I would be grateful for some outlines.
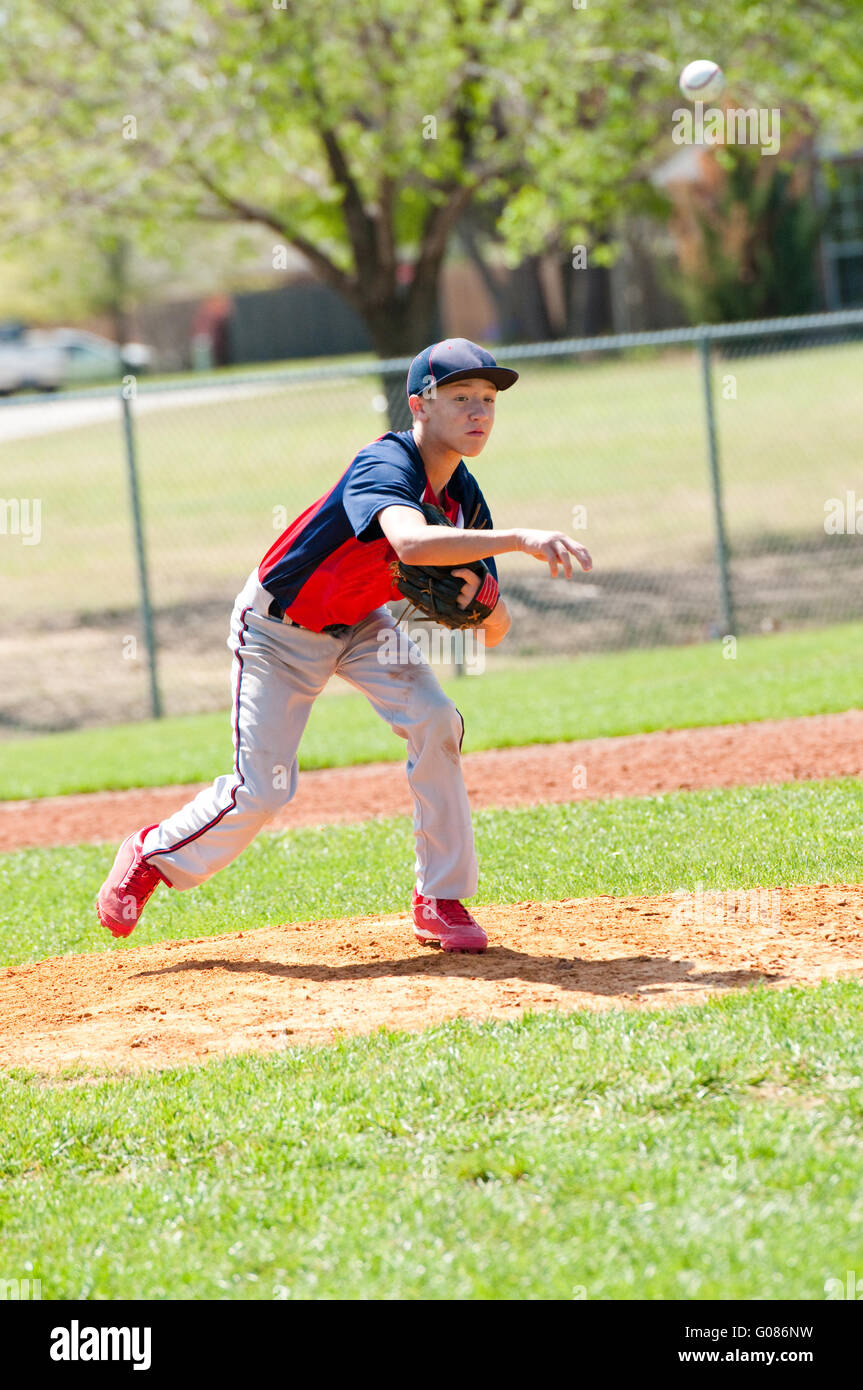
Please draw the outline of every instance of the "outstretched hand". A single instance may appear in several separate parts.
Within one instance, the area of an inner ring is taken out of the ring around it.
[[[552,577],[556,577],[560,566],[566,578],[572,577],[572,556],[576,559],[582,570],[588,573],[592,568],[592,559],[587,549],[564,533],[519,529],[517,534],[519,550],[549,564]]]

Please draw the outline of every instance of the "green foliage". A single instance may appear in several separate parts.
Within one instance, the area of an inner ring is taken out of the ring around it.
[[[186,6],[155,0],[142,14],[138,0],[91,0],[86,9],[51,0],[37,7],[18,1],[0,15],[0,130],[7,209],[35,202],[42,214],[92,228],[131,223],[144,250],[154,251],[177,222],[223,220],[261,224],[302,251],[321,275],[361,307],[380,342],[388,333],[394,345],[429,314],[429,295],[457,217],[473,198],[505,199],[500,228],[515,254],[582,240],[591,228],[610,229],[618,213],[655,201],[646,176],[668,142],[678,72],[693,53],[710,52],[762,104],[783,105],[792,124],[798,107],[811,125],[828,118],[839,139],[851,138],[861,110],[855,14],[841,5],[781,0],[767,9],[736,0],[715,11],[664,0],[640,9],[623,0],[570,8],[555,0],[514,7],[509,0],[467,0],[428,9],[402,0],[335,0],[323,5],[193,0]],[[398,280],[399,255],[412,259],[418,272],[406,288]]]
[[[715,206],[697,216],[700,238],[697,269],[676,279],[676,288],[693,322],[720,323],[808,313],[816,307],[817,290],[816,251],[824,216],[815,206],[811,189],[801,188],[792,168],[761,157],[759,150],[744,146],[729,146],[721,156],[725,174]]]

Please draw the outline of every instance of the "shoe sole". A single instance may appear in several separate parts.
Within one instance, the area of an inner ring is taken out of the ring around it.
[[[482,954],[487,951],[487,943],[483,945],[457,945],[446,943],[437,937],[423,936],[414,931],[415,938],[419,944],[442,950],[447,953]]]
[[[96,910],[98,919],[101,925],[117,939],[125,938],[132,932],[137,924],[137,919],[129,925],[121,925],[103,913],[101,902],[101,889],[96,900]],[[118,848],[112,869],[112,874],[116,867],[124,848],[135,836],[129,836],[123,840]]]

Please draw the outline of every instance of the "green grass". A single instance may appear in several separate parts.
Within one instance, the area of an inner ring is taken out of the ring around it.
[[[823,629],[740,639],[735,660],[724,660],[720,643],[684,648],[639,650],[496,667],[492,651],[486,673],[443,682],[466,718],[465,751],[659,730],[839,711],[860,705],[863,686],[863,623]],[[0,742],[0,800],[173,783],[206,781],[230,769],[232,756],[228,714],[175,718]],[[300,766],[307,769],[404,758],[404,746],[360,695],[348,694],[316,703],[300,749]]]
[[[695,352],[677,351],[572,365],[525,362],[517,388],[500,399],[495,435],[475,468],[498,524],[569,529],[575,504],[587,507],[587,540],[595,556],[597,576],[619,567],[689,565],[712,554],[712,529],[699,368]],[[277,386],[262,393],[137,413],[139,467],[155,601],[161,606],[219,593],[232,594],[287,521],[333,485],[357,450],[387,426],[371,404],[380,382],[374,378]],[[732,544],[766,532],[823,541],[824,503],[843,495],[859,472],[859,383],[863,369],[863,344],[717,361],[715,372],[724,491]],[[4,590],[8,610],[20,606],[32,614],[126,609],[136,602],[136,582],[119,411],[116,420],[14,442],[4,460],[4,495],[42,500],[41,544],[4,546]]]
[[[677,887],[742,888],[812,882],[859,882],[863,857],[863,782],[851,780],[708,792],[479,812],[474,818],[481,879],[475,903],[672,891]],[[336,825],[260,835],[238,859],[206,883],[187,893],[158,888],[132,938],[116,944],[96,922],[93,903],[114,855],[114,845],[31,850],[0,856],[0,965],[12,965],[56,954],[121,949],[157,940],[205,937],[288,921],[405,910],[412,885],[413,838],[408,817],[349,825]]]
[[[665,1011],[531,1014],[507,1023],[452,1023],[414,1035],[387,1033],[119,1079],[81,1065],[52,1080],[22,1069],[0,1074],[0,1225],[5,1277],[40,1279],[43,1299],[823,1299],[826,1282],[863,1267],[863,987],[836,981],[810,990],[749,988],[700,1006]],[[482,875],[479,903],[524,898],[859,880],[863,832],[863,783],[852,780],[485,812],[475,816]],[[260,836],[234,864],[193,893],[157,892],[130,943],[113,943],[94,922],[92,901],[113,848],[87,846],[0,856],[0,940],[4,965],[64,952],[127,949],[131,944],[218,933],[305,917],[404,908],[411,878],[412,836],[408,818]]]
[[[453,1023],[415,1036],[385,1034],[272,1056],[239,1058],[141,1078],[63,1085],[19,1073],[0,1080],[0,1210],[6,1275],[42,1279],[42,1298],[231,1299],[824,1299],[826,1281],[863,1266],[863,1083],[863,990],[853,983],[835,983],[812,990],[753,990],[700,1007],[653,1013],[543,1014],[498,1024]]]
[[[149,371],[137,380],[139,392],[145,396],[149,387],[174,386],[181,382],[193,387],[242,383],[249,379],[274,375],[321,369],[322,363],[329,367],[362,364],[374,361],[374,354],[369,351],[331,355],[323,359],[319,356],[282,359],[257,363],[232,365],[207,369],[187,369],[172,371]],[[120,378],[114,381],[99,377],[72,382],[68,380],[55,399],[62,400],[66,394],[82,389],[119,390]]]

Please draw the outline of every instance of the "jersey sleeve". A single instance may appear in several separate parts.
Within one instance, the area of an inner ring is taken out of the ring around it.
[[[408,460],[393,456],[389,450],[382,449],[377,453],[361,454],[357,456],[345,485],[342,500],[347,517],[357,539],[363,542],[379,539],[383,533],[376,518],[379,511],[389,505],[404,505],[422,511],[412,468]]]

